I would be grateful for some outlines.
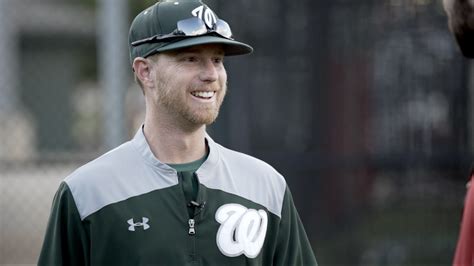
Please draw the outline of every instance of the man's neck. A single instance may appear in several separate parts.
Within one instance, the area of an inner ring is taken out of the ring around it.
[[[183,130],[178,127],[174,127],[169,124],[165,125],[160,125],[158,122],[145,120],[144,134],[152,152],[158,160],[164,163],[179,164],[195,161],[203,157],[207,152],[207,148],[205,142],[205,125],[202,126],[191,131],[187,130]]]

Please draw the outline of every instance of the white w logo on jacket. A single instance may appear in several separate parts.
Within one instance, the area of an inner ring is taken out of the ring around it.
[[[244,254],[249,258],[253,258],[257,257],[261,250],[265,239],[268,221],[267,213],[263,210],[248,209],[242,205],[236,204],[227,204],[220,207],[217,211],[215,217],[216,219],[221,225],[217,233],[217,245],[220,251],[225,255],[231,257],[235,257]]]

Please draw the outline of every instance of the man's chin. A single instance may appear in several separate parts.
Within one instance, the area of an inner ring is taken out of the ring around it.
[[[218,114],[217,112],[212,112],[214,113],[202,114],[195,114],[188,118],[188,122],[189,121],[193,124],[198,125],[196,126],[206,125],[210,125],[216,121]]]

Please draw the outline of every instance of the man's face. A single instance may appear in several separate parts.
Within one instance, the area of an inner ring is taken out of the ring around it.
[[[215,121],[226,92],[227,75],[223,63],[224,53],[222,47],[218,45],[200,45],[195,47],[186,48],[176,51],[158,54],[152,68],[155,87],[151,92],[151,95],[158,117],[165,115],[178,123],[185,123],[192,126],[208,125]]]

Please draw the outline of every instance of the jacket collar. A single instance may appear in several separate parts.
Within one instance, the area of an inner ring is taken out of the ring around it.
[[[137,132],[132,140],[134,144],[138,151],[145,161],[153,166],[158,168],[163,171],[177,173],[173,168],[162,162],[157,159],[152,152],[150,147],[144,135],[143,130],[143,124]],[[209,171],[218,163],[219,159],[219,152],[218,148],[219,146],[206,132],[205,138],[207,144],[209,148],[209,154],[206,160],[198,170],[197,172]]]

